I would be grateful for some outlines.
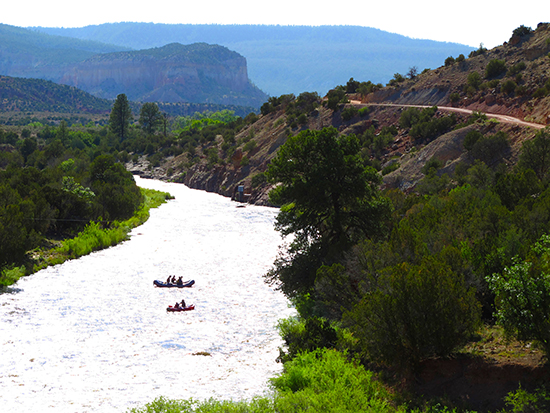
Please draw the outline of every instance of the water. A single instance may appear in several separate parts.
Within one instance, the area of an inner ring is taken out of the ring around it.
[[[0,405],[5,412],[125,412],[128,408],[141,406],[159,396],[180,399],[191,398],[246,399],[269,392],[268,379],[280,371],[281,365],[275,362],[281,341],[275,330],[276,321],[294,313],[283,296],[264,283],[262,276],[274,262],[281,239],[272,227],[277,210],[252,206],[240,208],[226,198],[178,185],[136,178],[139,185],[169,192],[177,198],[151,211],[151,219],[131,232],[131,239],[115,247],[47,269],[22,279],[0,296]],[[192,289],[153,288],[153,279],[165,280],[170,274],[197,281]],[[196,310],[170,314],[164,309],[183,298],[189,304],[195,303]]]

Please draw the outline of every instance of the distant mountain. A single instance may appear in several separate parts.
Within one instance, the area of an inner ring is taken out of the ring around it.
[[[77,28],[33,28],[39,32],[116,44],[135,49],[158,47],[175,42],[186,44],[201,42],[225,46],[247,58],[249,77],[260,89],[273,96],[289,93],[298,94],[305,91],[315,91],[323,95],[330,89],[340,84],[344,84],[352,77],[360,81],[369,81],[386,84],[397,73],[406,74],[410,67],[416,66],[420,70],[441,67],[448,56],[468,55],[472,51],[471,47],[460,44],[414,39],[372,28],[355,26],[280,26],[258,25],[203,25],[136,23],[114,23]]]
[[[64,85],[60,85],[50,81],[38,79],[29,79],[4,76],[0,76],[0,111],[5,112],[43,112],[103,114],[111,112],[112,102],[95,97],[83,91],[76,88]]]
[[[68,67],[99,53],[108,53],[131,49],[127,47],[108,45],[96,41],[84,40],[47,34],[8,25],[0,24],[0,75],[36,78],[57,81],[62,77]]]
[[[222,46],[203,43],[184,45],[175,43],[133,52],[130,47],[109,45],[98,41],[78,39],[0,24],[0,75],[16,77],[44,79],[79,88],[101,98],[114,99],[118,93],[125,93],[129,99],[139,102],[152,101],[167,103],[185,102],[189,103],[240,106],[257,110],[266,101],[268,96],[251,83],[248,77],[246,58]]]

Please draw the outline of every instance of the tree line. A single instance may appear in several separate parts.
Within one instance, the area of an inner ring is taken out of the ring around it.
[[[189,160],[199,156],[196,149],[202,144],[211,142],[219,131],[231,136],[246,123],[228,110],[191,117],[173,118],[162,112],[156,103],[144,103],[140,109],[139,116],[135,119],[128,99],[121,93],[113,103],[108,124],[104,126],[97,126],[92,122],[84,126],[80,124],[69,126],[66,120],[62,120],[55,126],[34,122],[0,131],[0,273],[23,265],[28,273],[33,271],[32,250],[51,244],[51,240],[71,238],[87,227],[91,222],[98,223],[103,228],[108,228],[114,223],[130,218],[142,204],[143,197],[131,174],[123,164],[144,155],[153,164],[168,156],[189,152]],[[201,118],[202,126],[197,125],[195,117]]]

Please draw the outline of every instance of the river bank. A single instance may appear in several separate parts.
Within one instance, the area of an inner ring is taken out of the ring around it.
[[[0,275],[0,286],[8,286],[14,284],[22,277],[36,272],[49,266],[60,264],[68,260],[77,258],[102,249],[110,247],[128,239],[128,235],[131,230],[147,221],[150,209],[156,208],[171,198],[171,194],[151,189],[140,188],[145,201],[130,219],[123,221],[115,221],[106,226],[93,222],[87,225],[85,229],[75,237],[61,240],[45,240],[42,246],[30,252],[27,265],[3,271]]]

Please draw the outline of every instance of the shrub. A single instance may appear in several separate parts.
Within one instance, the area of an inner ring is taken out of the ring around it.
[[[352,330],[373,360],[384,364],[415,368],[421,360],[434,356],[446,356],[465,343],[478,326],[480,321],[480,307],[474,295],[474,291],[467,288],[461,276],[455,273],[447,266],[433,257],[425,257],[420,265],[410,265],[405,263],[382,270],[377,280],[372,278],[371,285],[375,286],[353,310],[345,314],[344,321]]]
[[[476,71],[469,73],[467,77],[467,85],[472,87],[477,90],[481,84],[482,79],[480,74]]]
[[[278,328],[280,335],[284,340],[288,350],[285,354],[280,348],[280,354],[278,360],[285,362],[290,360],[297,356],[301,351],[312,351],[321,348],[330,348],[335,346],[337,342],[337,334],[335,329],[331,326],[329,322],[321,318],[315,317],[310,317],[305,320],[301,318],[290,318],[279,321]]]
[[[532,28],[522,25],[513,30],[513,36],[524,36],[532,34],[533,32]]]
[[[451,93],[449,98],[450,102],[454,104],[458,102],[460,100],[460,96],[459,93],[455,92]]]
[[[499,160],[510,147],[509,140],[507,134],[501,131],[491,136],[479,138],[472,148],[470,152],[474,159],[478,159],[489,165]]]
[[[390,164],[383,168],[381,172],[384,176],[398,169],[399,169],[400,165],[398,162],[394,162]]]
[[[446,61],[444,62],[445,66],[450,66],[455,63],[455,59],[451,56],[450,56],[444,60]]]
[[[506,72],[506,65],[504,60],[494,59],[490,61],[486,67],[485,73],[485,77],[489,79],[492,78],[496,77],[500,75],[505,72]]]
[[[522,341],[534,340],[540,344],[546,355],[550,355],[550,236],[544,235],[533,247],[528,261],[522,261],[516,256],[513,260],[513,265],[506,267],[501,274],[495,274],[487,278],[489,286],[495,295],[496,315],[498,323],[502,325],[507,336],[516,338]]]
[[[259,173],[254,175],[251,179],[251,184],[252,188],[255,188],[261,185],[267,181],[267,179],[265,175],[265,173],[261,172]]]
[[[464,140],[463,145],[466,150],[470,151],[478,140],[483,137],[482,133],[476,130],[471,130],[473,131],[468,132],[465,137]]]
[[[399,409],[394,408],[389,401],[389,394],[378,381],[374,380],[372,372],[365,370],[361,365],[349,362],[345,355],[334,350],[320,350],[313,352],[300,354],[298,357],[284,365],[284,372],[279,376],[271,379],[271,383],[278,392],[275,397],[275,412],[328,412],[353,413],[357,412],[386,413],[394,412]]]
[[[516,82],[510,79],[508,79],[501,85],[501,89],[502,93],[509,94],[515,93],[517,86]]]
[[[347,106],[342,112],[342,118],[344,121],[348,121],[355,117],[358,113],[358,109],[354,106]]]
[[[514,65],[509,69],[507,74],[510,76],[514,76],[522,71],[526,68],[526,65],[524,61],[517,63]]]

